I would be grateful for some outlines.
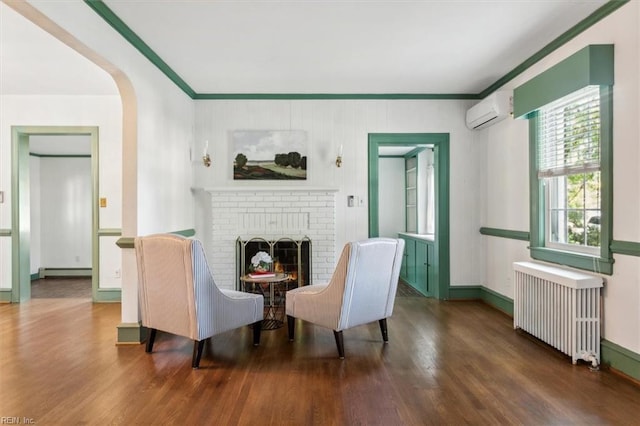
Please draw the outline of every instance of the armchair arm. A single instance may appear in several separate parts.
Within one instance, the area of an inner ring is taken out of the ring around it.
[[[338,327],[343,299],[345,282],[350,249],[348,245],[344,248],[331,280],[328,284],[319,284],[301,287],[287,292],[286,301],[286,311],[287,315],[317,324],[334,330]]]

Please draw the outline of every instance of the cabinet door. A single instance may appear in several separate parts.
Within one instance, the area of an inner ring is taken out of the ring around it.
[[[410,239],[406,240],[405,249],[406,254],[407,272],[405,281],[409,284],[415,287],[416,277],[416,240]]]
[[[405,245],[404,249],[403,256],[400,273],[400,278],[404,280],[406,282],[408,278],[407,269],[407,249],[408,241],[406,238],[400,237],[401,238],[405,241]]]
[[[415,288],[423,294],[428,295],[429,286],[428,285],[428,247],[426,243],[420,242],[416,242],[416,283]]]

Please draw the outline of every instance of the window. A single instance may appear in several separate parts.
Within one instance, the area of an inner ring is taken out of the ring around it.
[[[613,260],[611,252],[613,205],[613,121],[614,45],[587,45],[586,46],[515,89],[513,103],[515,117],[529,119],[530,203],[530,255],[535,259],[606,274],[613,274]]]
[[[598,86],[588,86],[541,108],[538,114],[537,162],[538,166],[537,177],[541,180],[544,193],[545,216],[544,223],[546,246],[569,251],[598,255],[601,243],[600,232],[601,200],[600,131],[600,91]]]
[[[612,232],[612,164],[611,147],[612,143],[611,86],[587,86],[541,107],[530,116],[532,168],[531,207],[532,221],[530,250],[533,258],[597,272],[611,274],[613,262],[609,248]]]

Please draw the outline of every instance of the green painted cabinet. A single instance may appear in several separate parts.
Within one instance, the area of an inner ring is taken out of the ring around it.
[[[429,285],[428,280],[428,256],[429,248],[427,244],[420,241],[416,241],[415,262],[415,266],[416,272],[415,277],[414,286],[417,290],[426,295],[428,292]]]
[[[416,259],[415,254],[416,248],[416,244],[415,240],[405,238],[404,257],[401,270],[401,277],[405,282],[410,283],[415,281],[416,270],[415,265]]]
[[[405,239],[405,250],[401,272],[401,278],[418,291],[428,297],[436,297],[437,275],[437,268],[434,259],[434,242],[421,238],[416,238],[406,235],[400,235],[400,238]]]

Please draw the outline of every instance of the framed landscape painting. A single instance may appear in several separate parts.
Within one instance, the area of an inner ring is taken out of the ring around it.
[[[307,176],[307,153],[308,149],[307,132],[300,130],[237,130],[230,133],[233,161],[233,180],[305,180]]]

